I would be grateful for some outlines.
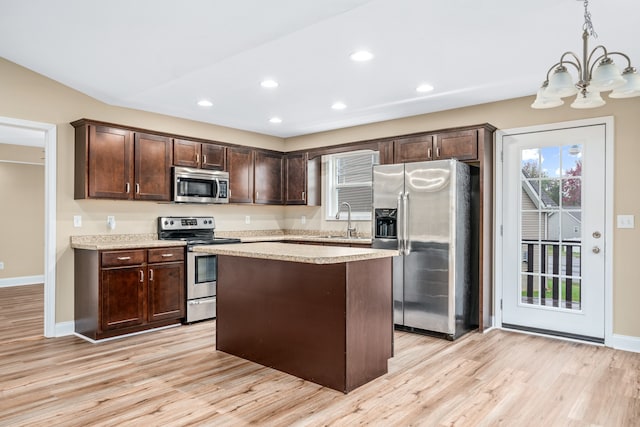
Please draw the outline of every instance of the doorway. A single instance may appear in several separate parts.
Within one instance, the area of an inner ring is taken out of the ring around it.
[[[589,123],[584,121],[504,131],[499,134],[498,148],[501,153],[501,206],[497,208],[501,218],[501,254],[495,256],[500,263],[501,290],[497,294],[501,327],[604,343],[606,334],[606,314],[610,314],[610,283],[607,279],[607,260],[611,259],[611,225],[612,195],[608,193],[608,183],[612,174],[607,169],[612,122],[601,120]]]
[[[5,117],[0,117],[0,142],[9,142],[16,145],[25,145],[38,146],[44,148],[45,156],[45,186],[44,219],[45,245],[43,254],[44,260],[44,337],[56,337],[55,299],[56,229],[56,153],[57,129],[55,125],[46,123],[35,122]]]

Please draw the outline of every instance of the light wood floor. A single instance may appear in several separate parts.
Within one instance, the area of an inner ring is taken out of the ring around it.
[[[0,289],[0,426],[179,426],[183,425],[238,426],[251,424],[263,426],[319,426],[323,425],[436,426],[528,426],[640,426],[640,354],[501,331],[493,331],[484,335],[472,333],[454,342],[412,334],[397,332],[395,336],[396,356],[390,360],[388,374],[346,395],[214,350],[216,321],[211,321],[154,332],[99,344],[92,344],[74,336],[50,339],[42,338],[42,285]]]

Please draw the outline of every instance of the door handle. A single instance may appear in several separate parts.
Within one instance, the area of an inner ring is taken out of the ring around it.
[[[410,252],[409,227],[409,192],[405,192],[404,199],[403,216],[404,214],[404,225],[403,229],[404,233],[404,254],[409,256]]]
[[[399,212],[397,213],[399,221],[398,222],[398,229],[396,230],[397,234],[398,248],[397,246],[398,251],[402,256],[404,248],[404,240],[403,242],[404,233],[403,235],[405,225],[402,217],[403,211],[403,194],[404,193],[400,192],[397,197],[397,204]]]

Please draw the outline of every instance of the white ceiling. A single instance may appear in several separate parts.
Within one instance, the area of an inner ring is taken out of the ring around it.
[[[238,0],[234,1],[212,0],[0,0],[0,56],[110,104],[139,109],[282,137],[293,136],[535,94],[548,69],[568,49],[580,54],[584,2],[573,0]],[[626,52],[640,68],[640,2],[636,0],[591,0],[590,9],[598,39],[590,45],[603,44],[610,50]],[[376,56],[368,63],[355,63],[349,59],[350,52],[366,48]],[[263,89],[259,82],[270,77],[281,83],[277,89]],[[414,91],[419,83],[430,83],[436,89],[424,95]],[[205,97],[214,103],[210,108],[197,107],[196,102]],[[329,107],[337,100],[348,106],[339,112]],[[268,118],[279,116],[283,123],[271,124]]]

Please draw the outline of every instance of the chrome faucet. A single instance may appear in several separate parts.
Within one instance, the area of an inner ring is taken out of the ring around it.
[[[356,231],[356,227],[354,225],[352,228],[351,217],[351,208],[350,204],[346,202],[342,202],[335,217],[337,219],[339,219],[342,206],[346,206],[347,208],[348,217],[347,219],[348,223],[347,224],[347,228],[346,237],[349,238],[353,237],[353,236]]]

